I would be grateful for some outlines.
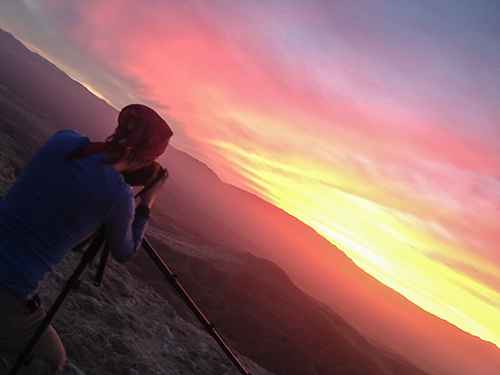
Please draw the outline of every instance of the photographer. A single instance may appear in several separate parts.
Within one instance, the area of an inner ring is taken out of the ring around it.
[[[37,294],[40,284],[69,250],[104,225],[112,256],[119,262],[124,263],[132,260],[140,247],[152,204],[163,188],[167,176],[161,177],[148,191],[141,195],[137,206],[130,186],[122,177],[148,168],[151,173],[142,184],[146,184],[154,180],[161,168],[156,159],[164,152],[173,133],[165,121],[152,109],[143,105],[134,104],[126,107],[120,112],[116,131],[103,142],[90,142],[88,138],[71,130],[63,130],[50,137],[29,162],[10,191],[0,201],[0,375],[7,374],[45,316],[45,310]],[[65,360],[65,351],[56,332],[50,325],[32,354],[34,358],[28,367],[24,366],[18,374],[53,374],[63,367]]]

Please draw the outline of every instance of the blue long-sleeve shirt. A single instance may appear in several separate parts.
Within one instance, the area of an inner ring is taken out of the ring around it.
[[[133,259],[140,245],[148,220],[135,212],[133,193],[129,185],[125,183],[122,176],[113,166],[102,162],[106,155],[97,154],[75,159],[66,159],[67,154],[78,147],[89,142],[88,138],[70,130],[63,130],[53,135],[37,152],[27,165],[9,192],[0,199],[0,283],[21,298],[28,300],[37,292],[41,282],[63,258],[67,251],[79,243],[105,223],[108,241],[113,257],[118,261],[124,263]]]

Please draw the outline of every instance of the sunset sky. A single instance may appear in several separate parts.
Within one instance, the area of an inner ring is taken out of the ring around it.
[[[176,133],[171,145],[206,163],[224,181],[250,191],[290,213],[334,243],[366,271],[428,311],[475,335],[500,347],[500,37],[500,0],[319,1],[142,0],[28,1],[0,1],[0,28],[9,32],[118,109],[131,102],[150,104],[167,119]]]

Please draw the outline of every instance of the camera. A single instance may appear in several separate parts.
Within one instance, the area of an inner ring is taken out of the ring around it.
[[[132,172],[126,172],[122,173],[124,178],[125,182],[131,186],[144,186],[147,182],[151,180],[157,163],[153,163],[149,165]],[[168,172],[166,168],[165,168],[160,165],[160,167],[157,174],[153,180],[157,180],[164,176],[168,176]]]

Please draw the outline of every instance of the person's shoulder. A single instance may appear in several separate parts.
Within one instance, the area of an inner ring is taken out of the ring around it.
[[[51,136],[45,143],[45,147],[61,147],[65,149],[67,148],[70,150],[90,142],[89,138],[73,130],[67,129],[58,131]]]
[[[79,133],[74,130],[69,129],[66,129],[58,131],[52,135],[49,139],[64,139],[62,138],[71,139],[88,139],[87,137]]]

